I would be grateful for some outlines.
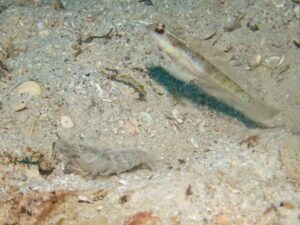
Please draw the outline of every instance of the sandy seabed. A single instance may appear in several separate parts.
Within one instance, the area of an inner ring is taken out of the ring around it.
[[[1,0],[0,5],[0,219],[0,224],[67,224],[154,225],[158,224],[191,225],[209,224],[222,225],[232,224],[291,225],[300,223],[300,139],[299,134],[300,90],[300,5],[297,1],[255,0],[189,0],[185,1],[167,0],[155,1],[122,0],[60,1],[29,0],[9,1]],[[243,85],[252,87],[252,93],[281,111],[277,128],[263,129],[252,126],[242,117],[208,96],[176,80],[159,66],[160,60],[150,36],[140,21],[165,23],[171,30],[185,40],[213,48],[216,54],[207,53],[211,60],[225,62],[237,71],[236,79]],[[138,149],[147,152],[153,162],[153,169],[142,168],[117,175],[92,177],[77,173],[65,173],[64,169],[70,160],[57,157],[52,144],[61,139],[76,145],[85,145],[108,151]]]

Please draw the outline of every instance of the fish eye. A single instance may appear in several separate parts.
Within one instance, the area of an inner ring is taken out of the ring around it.
[[[155,32],[161,34],[163,34],[165,31],[165,24],[157,24],[156,29],[155,27]]]

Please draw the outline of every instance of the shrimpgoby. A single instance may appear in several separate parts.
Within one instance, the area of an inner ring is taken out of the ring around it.
[[[208,94],[224,102],[244,114],[245,116],[263,126],[271,127],[272,126],[270,122],[273,117],[279,113],[280,111],[265,103],[259,98],[252,96],[237,83],[216,66],[205,58],[205,57],[189,47],[189,45],[170,31],[166,29],[164,25],[159,24],[155,26],[151,25],[147,27],[152,30],[151,31],[154,40],[164,60],[163,66],[177,79],[189,83],[191,83],[199,87]]]

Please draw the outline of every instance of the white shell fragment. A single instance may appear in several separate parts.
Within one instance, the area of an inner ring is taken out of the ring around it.
[[[19,104],[14,108],[14,112],[19,112],[25,109],[26,109],[26,103],[23,102]]]
[[[173,109],[172,114],[175,119],[177,123],[182,124],[184,121],[179,112],[177,109]]]
[[[40,85],[37,82],[33,81],[27,81],[19,85],[18,90],[20,94],[26,93],[36,96],[40,96],[42,92]]]
[[[192,144],[195,148],[199,148],[199,146],[195,138],[193,137],[191,137],[190,140]]]
[[[64,117],[63,115],[60,119],[60,122],[63,128],[65,129],[69,129],[73,127],[74,125],[73,121],[72,120],[69,116],[64,115]]]

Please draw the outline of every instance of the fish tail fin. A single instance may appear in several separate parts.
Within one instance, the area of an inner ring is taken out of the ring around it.
[[[246,110],[244,110],[246,116],[247,116],[251,119],[260,124],[267,127],[272,127],[275,125],[271,125],[272,121],[273,118],[280,113],[280,110],[268,105],[260,100],[256,99],[254,102],[246,106]]]

